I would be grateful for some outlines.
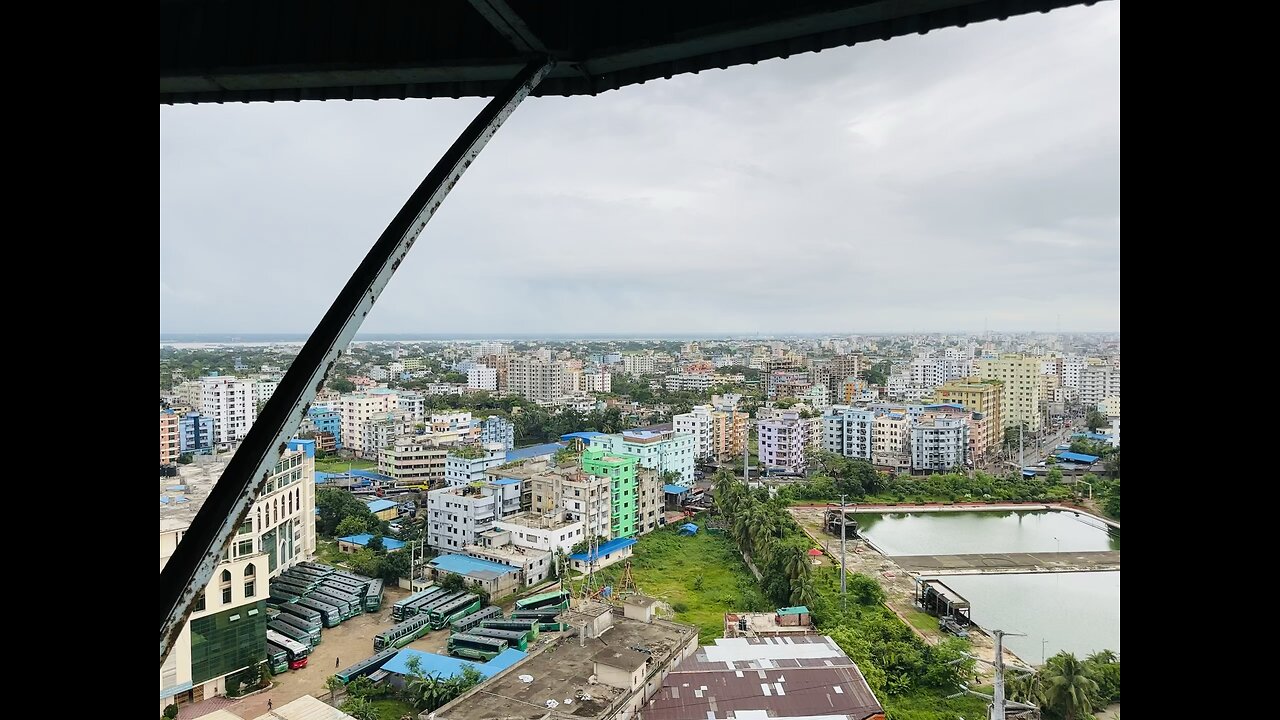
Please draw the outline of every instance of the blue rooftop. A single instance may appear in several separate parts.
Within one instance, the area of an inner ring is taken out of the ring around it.
[[[1033,477],[1038,473],[1033,469],[1023,468],[1022,473],[1023,477]]]
[[[964,408],[963,404],[957,403],[943,403],[939,404],[932,404],[924,406],[925,409],[938,408],[951,408],[963,410]]]
[[[541,456],[551,455],[568,446],[564,443],[546,443],[507,451],[506,457],[506,461],[509,462],[528,459]]]
[[[508,477],[504,477],[496,480],[491,483],[495,485],[502,486],[515,484],[519,484],[520,480],[513,478]]]
[[[376,499],[366,502],[370,512],[376,513],[397,507],[398,503],[390,500],[382,499]]]
[[[638,543],[634,538],[617,538],[600,545],[597,549],[594,558],[589,558],[589,553],[579,553],[571,555],[570,558],[577,561],[585,562],[609,555],[614,552],[627,548]]]
[[[666,484],[664,487],[664,492],[668,494],[680,494],[688,492],[691,489],[675,484]]]
[[[316,484],[324,484],[328,482],[330,477],[331,477],[335,474],[321,471],[315,471],[314,475]]]
[[[383,670],[400,674],[409,674],[408,661],[414,657],[419,658],[420,668],[425,675],[439,675],[441,679],[448,679],[461,674],[464,667],[472,666],[486,679],[514,665],[525,657],[527,653],[509,648],[486,663],[478,663],[458,658],[410,649],[403,649],[382,666]]]
[[[497,575],[516,572],[517,568],[503,564],[459,554],[440,555],[428,563],[433,567],[461,575],[469,575],[473,573],[493,573]]]
[[[388,482],[394,482],[394,478],[375,472],[367,470],[352,470],[348,473],[355,477],[359,477]]]
[[[1099,456],[1070,452],[1062,452],[1057,455],[1057,457],[1064,460],[1091,464],[1097,462],[1100,458]]]
[[[1080,438],[1081,437],[1097,441],[1108,441],[1112,439],[1110,435],[1094,432],[1087,432],[1083,433],[1075,433],[1072,437]]]
[[[341,541],[365,547],[373,536],[367,533],[362,534],[347,536],[338,539]],[[382,541],[385,549],[389,551],[399,549],[405,546],[405,542],[384,536]]]
[[[592,439],[605,434],[605,433],[594,431],[579,431],[565,434],[561,436],[561,441],[567,442],[571,439],[580,439],[589,444]]]

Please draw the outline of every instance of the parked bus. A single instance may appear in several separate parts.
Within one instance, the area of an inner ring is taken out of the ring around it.
[[[325,602],[310,598],[299,598],[294,603],[300,606],[312,610],[321,614],[324,628],[332,628],[337,626],[342,622],[343,618],[339,609],[335,606]]]
[[[332,573],[298,565],[297,565],[285,571],[286,572],[312,578],[318,580],[331,575]]]
[[[454,601],[431,609],[429,615],[433,629],[440,629],[454,621],[477,611],[481,608],[482,602],[479,596],[468,593],[464,596]]]
[[[527,650],[528,645],[532,631],[507,630],[491,628],[479,627],[473,629],[466,634],[474,635],[480,637],[498,638],[505,641],[509,647],[523,651]]]
[[[359,610],[351,606],[353,599],[335,593],[321,588],[312,592],[309,597],[334,606],[340,611],[342,620],[347,620],[359,614]]]
[[[372,579],[368,577],[340,570],[336,570],[330,577],[334,579],[339,579],[354,585],[361,586],[367,585]]]
[[[392,615],[393,620],[398,621],[404,619],[405,608],[411,605],[415,605],[420,601],[444,592],[444,588],[436,586],[429,586],[429,587],[393,604]]]
[[[377,652],[389,647],[401,648],[418,638],[430,632],[431,628],[428,616],[420,615],[408,619],[397,624],[387,630],[377,634],[373,641],[373,650]]]
[[[454,591],[452,592],[447,590],[431,597],[422,600],[405,608],[404,615],[405,619],[418,615],[426,615],[431,609],[455,600],[467,593],[460,591]]]
[[[312,624],[316,627],[323,627],[323,619],[320,613],[312,609],[301,606],[296,603],[290,602],[279,605],[282,615],[292,615],[300,618]]]
[[[311,648],[315,647],[311,635],[309,631],[297,628],[287,623],[273,620],[267,624],[267,628],[292,639]]]
[[[317,587],[327,587],[335,589],[355,597],[363,597],[364,591],[366,585],[358,585],[332,576],[321,581]]]
[[[568,591],[555,591],[516,600],[515,608],[519,610],[556,609],[562,610],[569,607],[570,594]]]
[[[448,638],[447,647],[447,652],[461,657],[478,660],[489,661],[507,649],[507,643],[503,640],[495,638],[482,637],[464,633],[452,635]]]
[[[556,610],[514,610],[511,615],[511,620],[530,619],[534,619],[539,621],[539,630],[543,632],[554,631],[558,631],[568,629],[567,623],[562,622],[557,619],[562,611]]]
[[[450,624],[451,633],[465,633],[478,626],[484,620],[501,618],[502,614],[501,608],[497,606],[490,606],[479,611],[466,616],[455,621]]]
[[[272,621],[286,624],[308,633],[310,637],[310,644],[313,648],[321,642],[321,627],[319,623],[313,623],[302,618],[288,613],[282,613]]]
[[[344,684],[348,683],[358,677],[367,676],[376,672],[387,662],[398,653],[398,648],[390,647],[374,654],[335,674]]]
[[[278,675],[288,670],[288,654],[285,649],[279,648],[268,642],[266,646],[267,661],[273,675]]]
[[[269,643],[287,651],[289,668],[294,670],[306,667],[310,648],[269,628],[266,631],[266,638]]]
[[[537,619],[525,618],[520,619],[492,620],[483,621],[480,625],[481,627],[506,630],[528,631],[532,631],[531,641],[537,637],[541,623]]]
[[[269,590],[274,592],[283,593],[299,596],[305,595],[313,589],[312,587],[303,586],[295,583],[274,579],[269,582]]]
[[[321,563],[310,561],[305,561],[297,563],[296,567],[313,569],[330,573],[335,572],[337,568],[333,566]]]
[[[376,612],[380,610],[383,598],[383,581],[380,579],[372,579],[368,585],[364,597],[364,608],[366,612]]]

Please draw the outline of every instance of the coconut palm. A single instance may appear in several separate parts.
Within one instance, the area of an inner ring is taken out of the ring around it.
[[[1103,665],[1119,662],[1119,656],[1113,651],[1108,649],[1093,653],[1087,658],[1086,663]]]
[[[790,601],[793,605],[812,606],[816,597],[816,589],[812,578],[806,575],[792,581],[791,586]]]
[[[1016,701],[1043,706],[1045,705],[1043,671],[1013,678],[1009,680],[1007,685],[1009,698]]]
[[[1046,674],[1044,679],[1046,706],[1062,713],[1065,720],[1075,720],[1092,711],[1090,699],[1098,690],[1097,683],[1088,675],[1089,668],[1072,654],[1063,652],[1051,659],[1046,665]]]
[[[809,578],[811,574],[811,565],[806,547],[801,544],[794,543],[785,545],[782,550],[785,554],[783,558],[784,568],[788,578],[793,583],[801,578]]]

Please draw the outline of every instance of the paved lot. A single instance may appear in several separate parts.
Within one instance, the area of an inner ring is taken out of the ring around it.
[[[934,573],[959,573],[1013,571],[1020,572],[1036,571],[1045,572],[1082,570],[1112,570],[1120,568],[1120,551],[1087,551],[1079,552],[1002,553],[978,554],[892,556],[892,560],[903,569],[911,572]]]
[[[329,696],[324,681],[338,670],[345,668],[373,654],[373,636],[392,626],[391,609],[395,602],[408,596],[409,592],[395,588],[389,588],[385,591],[382,610],[372,614],[363,614],[344,622],[335,628],[322,630],[321,641],[309,657],[307,667],[296,671],[289,671],[275,678],[276,685],[270,691],[246,698],[228,709],[244,718],[253,718],[266,712],[269,697],[277,707],[304,695],[311,695],[325,700]],[[413,649],[443,654],[449,631],[444,629],[432,632],[407,646]]]

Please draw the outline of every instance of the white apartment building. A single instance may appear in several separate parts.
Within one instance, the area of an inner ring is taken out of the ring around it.
[[[425,397],[420,393],[409,391],[398,390],[396,393],[396,409],[401,412],[408,413],[411,419],[414,423],[423,422],[425,415]]]
[[[467,383],[469,388],[491,391],[496,391],[498,388],[498,370],[482,364],[470,368],[467,372]]]
[[[531,401],[544,406],[552,406],[558,398],[565,395],[565,368],[561,363],[540,357],[518,356],[511,356],[508,361],[508,392],[520,395]]]
[[[343,445],[361,456],[371,447],[377,448],[376,442],[371,444],[372,439],[366,439],[366,433],[369,422],[376,416],[388,413],[398,409],[397,396],[393,393],[354,393],[341,396],[335,407],[342,415],[342,433]]]
[[[195,608],[160,669],[160,710],[172,703],[187,705],[225,692],[225,677],[260,662],[265,657],[266,601],[269,595],[268,580],[293,565],[314,556],[314,461],[311,441],[292,441],[254,505],[197,601]],[[177,477],[160,479],[160,566],[162,570],[232,456],[218,456],[199,456],[194,464],[181,466]]]
[[[485,471],[491,468],[505,463],[506,449],[502,444],[496,443],[480,447],[472,445],[455,448],[446,456],[445,480],[448,485],[455,487],[486,481],[487,477]]]
[[[871,461],[873,439],[876,411],[864,408],[857,408],[845,405],[836,405],[822,418],[824,427],[823,445],[826,450],[848,457]]]
[[[1108,365],[1098,365],[1088,367],[1081,373],[1080,394],[1081,403],[1088,407],[1094,407],[1106,397],[1120,397],[1120,370]]]
[[[908,374],[891,374],[886,381],[886,391],[889,397],[898,398],[903,396],[907,389],[911,387],[911,376]]]
[[[574,545],[584,540],[584,526],[581,520],[572,521],[566,520],[562,511],[554,511],[546,514],[530,512],[517,514],[497,520],[495,524],[498,529],[512,533],[511,543],[519,547],[550,552],[562,551],[567,555]]]
[[[653,374],[656,370],[656,361],[653,355],[647,354],[632,354],[624,355],[622,359],[623,368],[626,373],[635,376],[639,376]]]
[[[514,424],[510,421],[498,416],[490,416],[477,422],[481,430],[480,443],[486,445],[495,443],[502,445],[507,450],[514,449]]]
[[[222,443],[237,441],[246,435],[256,419],[256,407],[252,382],[238,379],[232,376],[209,376],[200,379],[200,406],[201,414],[213,417],[217,442]]]
[[[629,430],[619,434],[597,436],[591,440],[591,448],[600,448],[612,453],[625,453],[640,457],[639,465],[662,472],[675,472],[679,477],[673,482],[684,487],[692,487],[694,483],[694,472],[696,464],[694,436],[677,431],[665,432],[655,432],[643,430]]]
[[[198,380],[189,380],[181,383],[174,389],[178,399],[179,403],[195,410],[202,410],[202,383]]]
[[[950,416],[928,413],[912,425],[910,446],[912,470],[917,470],[937,472],[946,472],[958,467],[963,468],[966,464],[970,430],[968,419],[962,416]]]
[[[1061,381],[1063,386],[1072,388],[1079,389],[1081,384],[1081,376],[1086,366],[1086,359],[1079,356],[1072,355],[1062,359],[1061,364]]]
[[[676,433],[683,433],[691,435],[694,440],[693,445],[695,459],[713,458],[714,450],[712,430],[714,422],[712,405],[699,405],[693,407],[689,413],[673,415],[673,428]]]
[[[268,400],[273,395],[277,388],[279,383],[278,379],[258,379],[253,382],[253,400],[255,409]]]
[[[583,392],[611,392],[611,375],[607,370],[599,369],[600,370],[583,373]]]
[[[484,489],[465,487],[443,488],[428,492],[428,511],[427,520],[428,542],[431,547],[443,552],[459,552],[467,545],[477,544],[477,533],[493,528],[497,516],[494,495]]]
[[[705,373],[680,373],[665,376],[664,385],[668,391],[686,391],[705,392],[714,387],[726,385],[741,384],[744,380],[744,376],[736,374],[732,375]]]
[[[375,414],[364,426],[363,438],[364,446],[360,448],[352,448],[365,457],[376,458],[380,450],[393,446],[396,441],[402,437],[414,434],[414,422],[409,412],[396,411],[385,413]]]

